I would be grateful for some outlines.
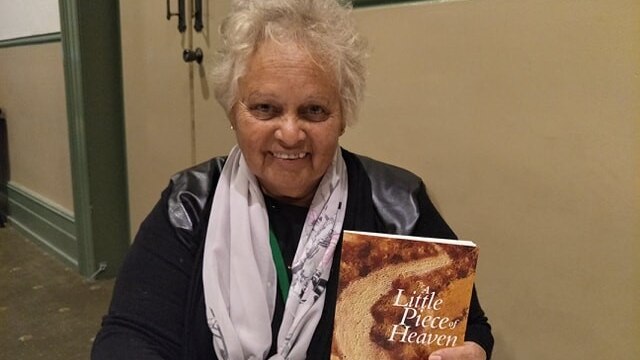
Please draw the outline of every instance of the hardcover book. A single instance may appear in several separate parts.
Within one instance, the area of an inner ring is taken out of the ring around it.
[[[426,359],[434,350],[463,344],[478,254],[478,250],[473,242],[372,233],[344,231],[332,347],[332,359],[368,360],[373,359],[405,360]]]

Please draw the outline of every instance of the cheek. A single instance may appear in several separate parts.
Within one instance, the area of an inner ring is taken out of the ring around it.
[[[314,134],[314,138],[318,141],[315,142],[315,149],[317,156],[314,160],[314,167],[319,168],[323,168],[317,170],[326,170],[326,167],[328,167],[332,160],[337,147],[339,143],[339,128],[337,131],[333,128],[329,131],[324,131],[318,134]]]
[[[262,157],[261,148],[262,143],[259,138],[254,134],[250,132],[237,132],[236,139],[237,137],[237,142],[245,157],[248,161],[252,162],[256,161]]]
[[[235,134],[238,144],[244,149],[257,148],[261,142],[262,143],[267,132],[263,125],[245,117],[242,113],[236,116],[235,127]]]
[[[336,120],[328,124],[326,128],[322,129],[318,132],[317,136],[326,146],[330,147],[334,147],[338,144],[341,133],[342,126],[340,121]]]
[[[245,131],[241,126],[240,128],[236,128],[235,133],[236,139],[238,144],[243,148],[252,143],[251,138],[251,132],[249,132]]]

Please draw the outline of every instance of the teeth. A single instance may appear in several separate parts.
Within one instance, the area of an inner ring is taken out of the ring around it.
[[[273,152],[275,153],[272,153],[275,158],[289,160],[301,159],[305,157],[306,153],[305,152],[295,153],[279,153]]]

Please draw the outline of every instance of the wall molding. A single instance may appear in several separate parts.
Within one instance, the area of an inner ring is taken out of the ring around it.
[[[0,40],[0,48],[4,48],[13,47],[34,45],[48,43],[57,42],[61,41],[61,32],[55,32],[53,33],[42,34],[24,37],[2,40]]]
[[[393,5],[416,5],[422,3],[442,3],[458,1],[466,1],[464,0],[353,0],[353,8],[362,8],[382,6]]]
[[[8,211],[8,219],[12,226],[23,235],[59,258],[67,264],[76,268],[78,267],[78,248],[74,215],[46,199],[31,192],[16,184],[9,182],[6,186],[6,194]]]

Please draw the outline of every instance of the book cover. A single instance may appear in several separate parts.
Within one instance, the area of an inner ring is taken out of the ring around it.
[[[373,359],[405,360],[426,359],[431,352],[444,347],[457,346],[463,344],[478,254],[478,249],[473,242],[391,235],[386,234],[344,231],[332,347],[332,359],[368,360]]]

